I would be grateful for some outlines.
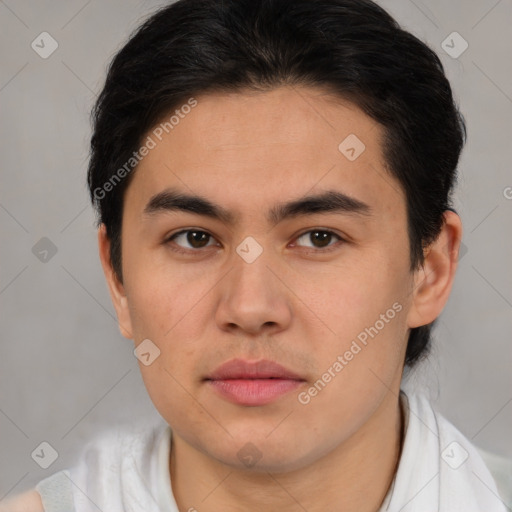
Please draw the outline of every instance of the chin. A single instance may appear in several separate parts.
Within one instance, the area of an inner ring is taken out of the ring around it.
[[[225,443],[205,447],[212,457],[231,467],[238,469],[244,469],[255,473],[260,472],[283,473],[297,470],[312,463],[317,458],[315,455],[316,451],[315,446],[307,447],[291,433],[284,433],[280,436],[268,435],[268,428],[264,434],[237,436]]]

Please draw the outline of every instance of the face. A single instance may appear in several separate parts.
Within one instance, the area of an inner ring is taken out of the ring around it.
[[[390,387],[398,393],[409,327],[415,327],[411,312],[415,280],[410,270],[405,197],[397,181],[385,170],[381,146],[382,128],[353,105],[315,89],[283,87],[267,93],[212,94],[196,97],[197,105],[170,130],[148,132],[156,144],[140,162],[125,195],[122,230],[123,285],[118,283],[115,302],[123,334],[139,343],[148,339],[151,364],[139,363],[143,378],[153,403],[172,428],[175,436],[204,454],[231,466],[242,467],[244,451],[262,458],[257,467],[271,471],[296,469],[320,458],[361,429],[379,409]],[[235,359],[249,364],[235,367],[228,376],[217,371],[220,366]],[[264,360],[279,364],[290,373],[285,375],[266,365],[251,365]]]

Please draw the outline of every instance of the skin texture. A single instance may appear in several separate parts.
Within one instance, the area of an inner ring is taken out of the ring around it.
[[[423,269],[410,273],[405,196],[396,180],[386,171],[380,144],[382,128],[353,105],[317,89],[281,87],[270,92],[198,95],[198,104],[141,161],[125,194],[122,232],[123,284],[116,279],[109,262],[109,242],[102,225],[98,234],[100,256],[122,334],[137,344],[149,338],[161,352],[151,365],[139,367],[152,402],[173,429],[170,465],[172,487],[180,510],[223,511],[377,511],[394,477],[400,450],[401,418],[398,397],[409,329],[432,322],[445,306],[453,282],[462,230],[458,215],[446,211],[443,231],[429,249]],[[300,375],[305,380],[300,388],[267,405],[251,407],[234,404],[219,396],[203,379],[221,364],[234,358],[250,360],[271,359]],[[371,206],[371,215],[325,212],[289,218],[276,224],[268,221],[267,212],[274,205],[328,190],[343,192]],[[144,208],[153,195],[171,187],[185,194],[200,195],[234,213],[231,223],[177,210],[144,216]],[[357,335],[374,324],[397,302],[402,308],[306,406],[299,402],[298,394],[310,388],[350,347]],[[367,147],[355,161],[349,161],[337,148],[349,134],[355,134]],[[264,249],[252,264],[243,260],[235,249],[249,235]],[[185,229],[197,229],[212,236],[196,249],[183,237],[166,242],[171,235]],[[252,443],[261,457],[255,465],[248,468],[237,454]],[[321,228],[335,233],[326,248],[311,238],[309,231]]]
[[[14,497],[9,500],[0,502],[0,512],[44,512],[44,510],[40,495],[36,490],[32,490]]]

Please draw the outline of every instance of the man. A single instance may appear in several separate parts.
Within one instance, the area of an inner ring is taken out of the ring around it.
[[[134,340],[146,389],[165,423],[110,432],[86,446],[79,465],[43,480],[26,498],[32,510],[285,511],[505,511],[493,480],[475,447],[420,395],[407,396],[400,388],[402,374],[428,354],[431,327],[448,300],[456,269],[462,226],[450,203],[466,129],[437,56],[374,3],[364,0],[180,0],[151,16],[114,58],[94,113],[94,130],[88,180],[92,199],[99,213],[99,253],[123,336]]]

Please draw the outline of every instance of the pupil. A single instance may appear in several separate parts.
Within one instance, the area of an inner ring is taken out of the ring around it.
[[[207,242],[207,238],[208,236],[206,233],[202,232],[190,231],[187,236],[187,239],[191,246],[196,247],[194,248],[203,247],[202,242]]]
[[[311,236],[313,244],[315,244],[315,241],[318,242],[317,246],[322,247],[329,245],[330,240],[331,238],[331,234],[323,231],[314,231],[316,232],[312,232]]]

